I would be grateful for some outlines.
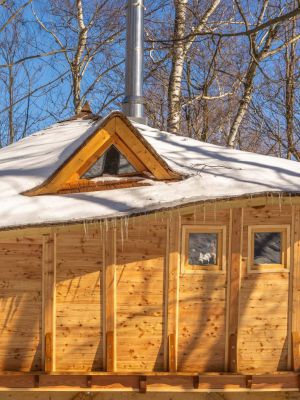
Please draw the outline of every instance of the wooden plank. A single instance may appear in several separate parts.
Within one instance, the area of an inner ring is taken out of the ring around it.
[[[56,327],[56,305],[55,307],[56,299],[56,234],[52,232],[48,235],[44,235],[43,250],[43,277],[42,275],[43,285],[42,289],[43,297],[43,328],[44,348],[43,354],[44,368],[45,372],[51,372],[55,371],[55,349]]]
[[[104,234],[105,236],[104,262],[105,278],[105,315],[106,337],[106,371],[112,372],[116,370],[116,227],[109,226]]]
[[[176,347],[175,336],[174,334],[170,334],[168,340],[169,347],[168,345],[168,354],[169,356],[168,361],[169,371],[174,372],[176,371],[176,353],[175,351]]]
[[[159,156],[152,151],[152,150],[143,139],[142,137],[138,137],[127,125],[122,119],[116,117],[116,133],[127,145],[143,163],[154,176],[158,179],[167,179],[181,178],[177,173],[172,172]]]
[[[154,375],[148,374],[126,374],[122,375],[118,374],[70,374],[64,373],[62,374],[48,374],[22,375],[10,374],[0,375],[0,391],[7,391],[23,390],[22,399],[26,398],[26,391],[34,391],[30,398],[41,399],[45,398],[45,391],[51,392],[82,392],[90,392],[92,386],[92,392],[102,392],[101,398],[111,399],[114,391],[118,398],[137,398],[157,399],[156,394],[164,393],[163,400],[172,392],[179,392],[186,393],[194,391],[194,395],[187,395],[191,399],[203,399],[201,392],[205,392],[205,399],[208,392],[227,392],[225,395],[226,399],[246,399],[242,393],[234,394],[234,392],[247,392],[247,399],[253,399],[262,398],[276,400],[287,398],[287,392],[284,397],[280,397],[280,392],[289,391],[298,391],[299,381],[299,374],[286,373],[254,375],[228,374],[188,374],[184,375],[174,374],[165,375],[161,374]],[[128,391],[140,391],[140,393],[150,392],[150,398],[144,393],[142,397],[129,395]],[[0,398],[13,398],[19,399],[16,392]],[[289,395],[288,398],[299,399],[299,394]],[[38,397],[38,391],[44,391],[43,397]],[[62,393],[58,393],[58,398],[66,398]],[[263,395],[259,395],[258,392],[270,392]],[[174,394],[177,399],[186,398]]]
[[[116,135],[115,134],[114,140],[114,144],[118,149],[126,158],[138,172],[142,172],[147,171],[147,168],[142,161],[137,157],[123,141],[121,138]]]
[[[296,205],[293,209],[293,256],[292,287],[292,328],[291,328],[293,340],[293,367],[294,371],[300,371],[300,361],[299,342],[297,338],[299,339],[300,335],[300,207]],[[295,347],[297,343],[297,349]]]
[[[78,225],[75,231],[68,226],[57,234],[57,254],[56,319],[57,323],[56,336],[56,370],[65,371],[73,370],[82,371],[98,371],[103,369],[103,322],[102,318],[103,310],[102,302],[103,298],[103,248],[102,243],[103,239],[99,224],[87,226],[85,230]]]
[[[169,253],[167,258],[168,262],[168,268],[167,266],[168,275],[167,296],[168,311],[167,318],[168,322],[167,326],[168,338],[168,370],[171,372],[177,372],[178,333],[178,316],[179,284],[180,262],[180,231],[181,219],[179,214],[175,213],[171,214],[168,226],[169,231],[168,234],[168,241],[167,248]]]
[[[243,222],[243,208],[238,208],[231,210],[231,250],[229,268],[229,321],[228,334],[229,338],[228,363],[228,370],[231,372],[237,372],[238,368],[237,361],[237,353],[238,331],[239,307],[240,277],[242,250]]]
[[[147,391],[147,377],[145,376],[140,376],[139,383],[139,392],[142,393],[146,393]]]
[[[27,195],[35,195],[49,193],[54,193],[65,183],[73,177],[82,166],[86,164],[96,151],[98,156],[101,156],[110,145],[113,137],[111,133],[114,129],[115,124],[114,120],[110,120],[105,127],[102,128],[91,137],[84,146],[63,165],[53,176],[49,178],[47,182],[40,187],[26,192]]]

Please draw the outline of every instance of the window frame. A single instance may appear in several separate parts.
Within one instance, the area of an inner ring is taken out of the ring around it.
[[[181,273],[184,274],[221,273],[225,273],[226,269],[226,226],[220,225],[213,226],[197,225],[182,225],[182,232],[181,239],[182,237],[181,248]],[[217,264],[199,265],[191,265],[188,263],[189,255],[189,233],[217,234]]]
[[[290,268],[290,225],[252,225],[248,227],[248,252],[247,273],[257,273],[288,272]],[[272,232],[277,232],[281,233],[281,264],[262,264],[254,265],[254,237],[255,233],[260,233],[264,231],[265,233]]]

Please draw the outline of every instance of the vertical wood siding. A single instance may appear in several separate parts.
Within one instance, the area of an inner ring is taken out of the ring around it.
[[[251,208],[245,209],[242,274],[241,279],[239,318],[239,337],[238,341],[239,361],[239,371],[252,373],[269,372],[287,370],[288,366],[288,311],[289,289],[289,272],[279,272],[247,273],[248,239],[248,225],[283,225],[292,223],[292,211],[291,207],[280,207],[276,206],[259,209]]]
[[[102,302],[101,298],[103,257],[102,248],[102,237],[99,229],[90,229],[86,232],[82,229],[75,231],[65,231],[57,234],[57,266],[56,307],[57,311],[56,324],[56,353],[57,357],[56,362],[57,370],[101,370],[103,366],[102,313]]]
[[[129,223],[128,236],[123,231],[124,239],[119,229],[117,237],[117,371],[159,371],[163,369],[163,340],[164,308],[163,303],[165,256],[166,250],[166,223],[156,222],[152,219],[139,219],[140,225]]]
[[[13,371],[37,371],[42,369],[42,342],[41,338],[42,326],[42,242],[30,237],[18,240],[12,240],[11,243],[0,243],[0,370]]]
[[[230,328],[229,291],[233,212],[228,208],[223,210],[199,206],[188,210],[177,210],[169,220],[170,215],[137,217],[129,220],[129,224],[110,223],[102,227],[96,224],[88,226],[58,227],[52,229],[56,236],[53,254],[48,260],[50,271],[53,256],[56,260],[56,338],[55,343],[57,371],[106,371],[106,333],[112,334],[112,363],[110,368],[114,372],[164,371],[170,368],[175,372],[202,372],[225,371],[230,357],[229,332]],[[238,372],[253,373],[272,372],[289,369],[291,365],[291,320],[296,321],[298,313],[295,304],[298,287],[293,280],[293,257],[291,258],[290,271],[272,272],[247,272],[248,242],[248,227],[252,225],[291,225],[291,233],[297,231],[293,223],[291,206],[275,206],[247,208],[243,209],[242,259],[237,281],[239,292],[235,304],[237,330],[236,368]],[[42,309],[43,233],[23,237],[19,236],[0,239],[0,370],[28,371],[42,369],[43,348]],[[181,225],[226,226],[226,247],[227,263],[225,271],[178,273],[181,247]],[[105,275],[105,268],[110,265],[114,283],[106,294],[110,274]],[[294,284],[294,315],[289,307],[293,300],[291,288]],[[115,225],[117,234],[105,236]],[[290,240],[293,248],[293,233]]]
[[[178,346],[178,371],[223,371],[225,362],[226,324],[226,272],[222,273],[212,273],[205,272],[196,274],[181,274],[179,280],[179,323]],[[216,212],[212,211],[201,212],[182,217],[182,224],[194,224],[206,226],[222,225],[227,226],[227,233],[229,230],[229,210]],[[228,253],[228,233],[226,239],[227,255]]]

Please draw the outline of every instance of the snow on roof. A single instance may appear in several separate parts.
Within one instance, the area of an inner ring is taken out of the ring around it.
[[[157,182],[151,186],[82,193],[59,195],[49,195],[30,197],[21,194],[41,184],[66,162],[69,158],[106,120],[78,119],[58,123],[0,150],[0,229],[102,219],[153,211],[196,202],[280,192],[296,194],[300,192],[300,170],[297,162],[230,149],[163,132],[145,125],[132,123],[148,143],[165,161],[171,169],[185,176],[185,180],[174,182]],[[115,115],[125,118],[120,112],[114,112]]]

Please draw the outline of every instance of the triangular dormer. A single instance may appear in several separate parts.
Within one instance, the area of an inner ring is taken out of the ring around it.
[[[122,113],[115,112],[103,121],[76,152],[45,182],[41,185],[25,193],[27,195],[58,194],[84,192],[149,185],[151,179],[157,181],[164,181],[177,180],[181,178],[179,174],[171,170],[166,163],[154,150],[139,132]]]

